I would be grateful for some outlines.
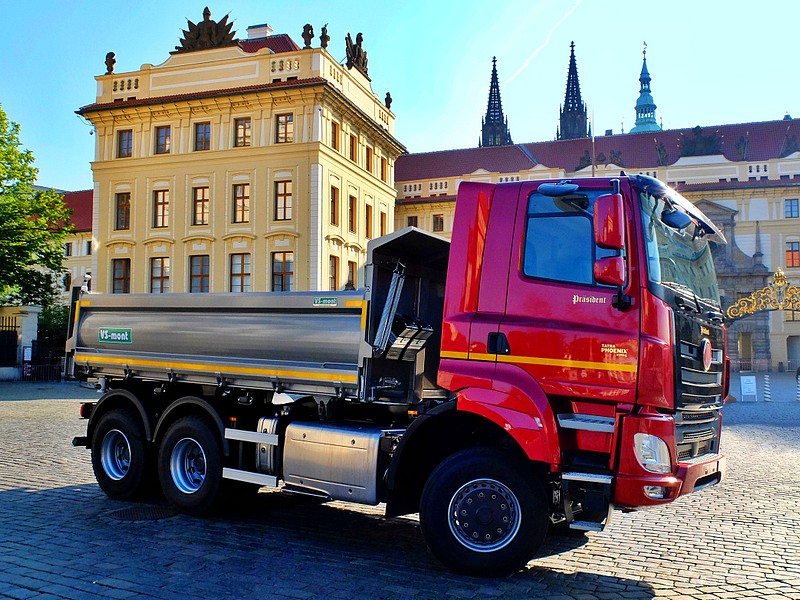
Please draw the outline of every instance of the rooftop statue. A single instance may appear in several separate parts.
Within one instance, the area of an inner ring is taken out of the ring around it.
[[[183,37],[180,41],[181,45],[176,47],[175,53],[187,52],[234,46],[237,42],[234,38],[235,32],[231,31],[233,23],[227,23],[228,15],[218,22],[211,20],[211,13],[207,6],[203,12],[204,20],[197,24],[188,21],[188,30],[183,31]]]

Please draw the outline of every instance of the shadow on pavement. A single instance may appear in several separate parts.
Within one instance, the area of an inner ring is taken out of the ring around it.
[[[160,597],[190,594],[194,598],[243,598],[268,596],[272,592],[299,598],[331,598],[330,590],[337,589],[335,597],[406,598],[435,598],[451,596],[454,589],[468,597],[520,598],[585,597],[591,594],[624,593],[626,598],[654,598],[653,589],[644,582],[586,572],[562,573],[532,563],[523,571],[505,578],[485,579],[452,574],[439,565],[426,549],[417,522],[411,519],[384,519],[381,515],[350,510],[343,503],[325,503],[313,498],[270,492],[235,501],[212,518],[193,518],[178,514],[162,501],[142,503],[117,502],[106,498],[95,484],[37,491],[14,488],[0,493],[0,584],[41,591],[55,578],[68,589],[104,595],[112,588]],[[568,552],[589,543],[584,536],[551,535],[537,558]]]

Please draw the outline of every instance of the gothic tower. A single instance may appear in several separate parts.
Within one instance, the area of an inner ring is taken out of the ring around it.
[[[504,118],[501,101],[496,64],[496,57],[493,57],[493,65],[486,116],[482,120],[482,135],[479,141],[479,147],[488,146],[494,146],[511,145],[513,144],[508,126],[507,118]]]
[[[581,98],[574,48],[575,44],[571,42],[571,51],[564,105],[560,109],[560,126],[557,130],[556,139],[561,140],[591,137],[588,128],[587,109]]]
[[[646,64],[646,42],[643,51],[643,65],[639,80],[640,80],[640,94],[635,106],[636,114],[635,126],[631,129],[629,133],[645,132],[650,131],[660,131],[661,129],[656,120],[655,114],[656,106],[650,91],[650,83],[651,79]]]

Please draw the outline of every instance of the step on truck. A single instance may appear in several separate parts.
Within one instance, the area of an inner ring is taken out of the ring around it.
[[[428,548],[449,569],[475,575],[498,575],[522,568],[534,555],[552,526],[599,532],[613,510],[662,505],[720,481],[726,467],[720,448],[721,409],[728,390],[729,366],[711,245],[726,243],[720,231],[693,205],[656,179],[622,173],[619,177],[501,184],[461,183],[451,242],[411,227],[369,242],[363,291],[221,294],[83,294],[77,302],[67,352],[75,376],[95,381],[103,396],[80,407],[88,432],[73,443],[90,449],[93,469],[101,489],[113,499],[132,499],[157,480],[168,502],[187,514],[202,514],[234,495],[264,486],[368,505],[384,503],[387,517],[417,512]]]

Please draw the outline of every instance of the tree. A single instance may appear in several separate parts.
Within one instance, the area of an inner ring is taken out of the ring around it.
[[[64,240],[72,229],[68,223],[71,212],[64,204],[63,197],[52,190],[37,190],[34,185],[38,171],[34,166],[34,157],[30,150],[22,149],[19,137],[19,125],[10,121],[0,105],[0,299],[17,303],[21,302],[47,304],[53,301],[52,286],[45,283],[54,281],[53,273],[60,273],[62,268]]]

